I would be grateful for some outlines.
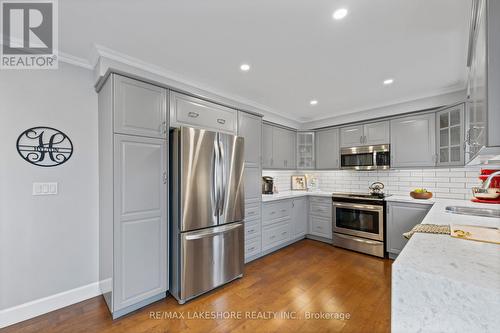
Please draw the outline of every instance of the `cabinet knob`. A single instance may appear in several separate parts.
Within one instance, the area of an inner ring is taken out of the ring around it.
[[[192,118],[197,118],[199,115],[199,113],[194,112],[190,112],[189,111],[188,116]]]

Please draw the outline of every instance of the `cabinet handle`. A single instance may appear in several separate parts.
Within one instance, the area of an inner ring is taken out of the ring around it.
[[[255,230],[253,229],[251,229],[246,232],[249,234],[251,234],[255,232]]]
[[[252,247],[248,249],[249,252],[255,250],[255,247]]]
[[[286,235],[287,233],[285,230],[283,233],[282,231],[282,235]]]
[[[277,212],[273,211],[269,213],[271,214],[272,215],[273,215]]]
[[[226,120],[224,119],[218,118],[217,121],[219,124],[225,124],[226,122]]]
[[[188,116],[192,118],[197,118],[199,115],[199,113],[194,112],[190,112],[189,111]]]
[[[360,143],[363,143],[363,136],[360,136]]]
[[[167,184],[168,179],[167,176],[167,172],[165,172],[167,171],[163,172],[163,183],[166,184]]]
[[[161,126],[163,131],[163,134],[167,134],[167,126],[166,121],[163,121]]]
[[[250,213],[249,211],[247,215],[251,216],[249,215],[255,215],[255,212],[254,211],[250,211]]]
[[[282,209],[281,212],[286,212],[286,209]]]
[[[269,238],[272,239],[273,239],[277,236],[273,235]]]

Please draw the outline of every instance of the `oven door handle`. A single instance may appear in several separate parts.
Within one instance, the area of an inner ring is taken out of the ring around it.
[[[372,211],[381,212],[383,211],[383,206],[366,205],[358,204],[350,204],[352,203],[347,204],[343,203],[333,202],[333,206],[335,207],[348,208],[359,209]]]
[[[373,245],[382,245],[383,243],[379,241],[374,241],[358,238],[341,234],[337,233],[335,233],[336,238],[337,237],[355,241],[361,243]]]

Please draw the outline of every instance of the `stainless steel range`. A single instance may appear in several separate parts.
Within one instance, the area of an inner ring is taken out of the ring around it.
[[[382,193],[364,194],[366,193],[333,193],[332,197],[333,205],[333,223],[332,227],[333,233],[333,245],[356,251],[365,253],[380,257],[385,257],[385,248],[384,244],[385,236],[385,215],[386,203],[384,199],[386,195]]]

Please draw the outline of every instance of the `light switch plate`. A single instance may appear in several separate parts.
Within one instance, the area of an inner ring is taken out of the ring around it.
[[[34,196],[39,195],[56,195],[58,192],[58,183],[50,182],[52,183],[33,183],[33,191],[32,193]]]

